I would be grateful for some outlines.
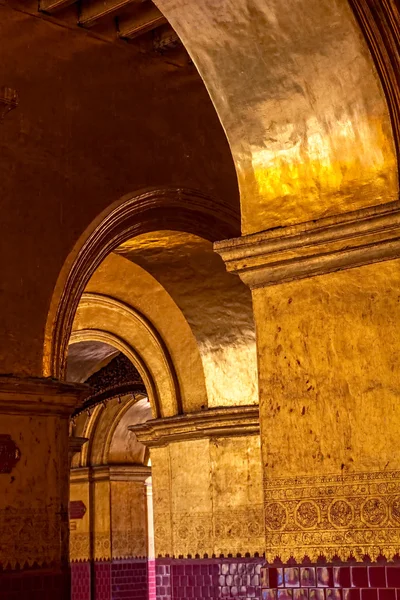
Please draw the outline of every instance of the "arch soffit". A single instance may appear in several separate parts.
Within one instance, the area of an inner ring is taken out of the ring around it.
[[[68,344],[73,322],[79,301],[90,278],[107,255],[120,245],[134,236],[158,230],[166,229],[192,233],[212,242],[240,235],[240,217],[231,207],[198,191],[181,188],[165,188],[148,190],[125,196],[113,204],[96,219],[84,232],[67,258],[59,275],[52,297],[46,324],[43,353],[43,375],[64,380]]]
[[[174,415],[182,412],[180,388],[173,363],[165,344],[155,328],[141,313],[133,308],[108,296],[90,293],[84,293],[77,309],[71,341],[102,341],[115,347],[126,355],[138,370],[146,387],[154,418]]]
[[[160,415],[160,407],[158,393],[150,372],[142,358],[132,347],[119,337],[107,331],[92,329],[82,329],[71,332],[70,344],[87,341],[97,341],[106,343],[112,346],[124,354],[132,363],[138,371],[144,383],[151,406],[154,419]]]
[[[284,3],[277,0],[239,0],[234,4],[229,0],[221,0],[216,8],[215,0],[202,0],[192,3],[187,0],[154,0],[180,37],[203,78],[228,138],[239,181],[243,233],[249,234],[393,202],[398,199],[398,152],[400,147],[400,88],[397,74],[400,68],[398,23],[400,15],[396,2],[392,0],[290,0]],[[381,80],[379,85],[376,69]]]

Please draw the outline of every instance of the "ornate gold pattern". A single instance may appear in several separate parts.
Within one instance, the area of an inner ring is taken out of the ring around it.
[[[266,559],[272,561],[277,557],[285,562],[292,557],[300,562],[306,555],[314,562],[322,555],[331,560],[336,556],[345,561],[350,555],[360,562],[366,554],[374,561],[381,553],[389,559],[400,551],[400,471],[387,472],[359,473],[314,477],[304,477],[266,480],[265,488]],[[287,515],[286,520],[281,517]]]
[[[0,556],[0,562],[4,565],[10,564],[13,569],[18,562],[21,566],[27,562],[30,566],[36,561],[40,566],[44,563],[59,562],[62,543],[59,533],[62,529],[61,516],[57,516],[44,509],[20,509],[9,507],[0,511],[0,529],[1,533]]]
[[[241,509],[221,511],[216,511],[212,517],[207,513],[200,513],[180,512],[173,515],[173,522],[174,554],[185,556],[189,555],[220,554],[254,552],[262,553],[264,537],[263,524],[263,506],[255,506],[251,509],[245,508]],[[170,553],[171,530],[167,525],[170,515],[165,514],[165,520],[160,513],[156,520],[155,531],[156,553],[163,555]]]
[[[136,529],[124,530],[112,530],[112,554],[113,558],[122,558],[143,556],[147,556],[146,539],[144,528],[134,528]]]

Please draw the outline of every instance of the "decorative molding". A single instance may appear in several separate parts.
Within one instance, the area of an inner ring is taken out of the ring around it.
[[[128,429],[136,434],[138,441],[149,447],[158,447],[177,441],[213,437],[225,437],[251,435],[259,435],[259,407],[255,406],[242,406],[223,408],[216,408],[205,410],[201,412],[191,413],[163,419],[154,419],[141,424],[129,426]]]
[[[350,558],[362,562],[367,555],[373,561],[383,554],[388,560],[400,553],[400,471],[388,472],[358,473],[325,476],[270,479],[265,480],[265,506],[266,560],[272,563],[277,557],[284,563],[294,558],[300,564],[306,556],[312,562],[316,562],[323,555],[328,562],[337,559],[346,561]]]
[[[83,235],[69,256],[62,270],[53,295],[46,328],[43,368],[44,374],[62,378],[65,374],[65,367],[68,345],[73,322],[79,301],[90,278],[101,263],[114,249],[132,237],[160,229],[182,231],[203,237],[213,242],[217,240],[240,234],[240,215],[229,206],[196,190],[180,188],[165,188],[144,191],[133,195],[126,196],[103,212]]]
[[[237,273],[246,284],[252,289],[268,286],[343,270],[383,261],[400,258],[400,202],[395,202],[381,207],[361,210],[335,217],[325,218],[293,226],[275,229],[230,240],[214,243],[214,249],[224,259],[228,271]]]
[[[146,335],[154,346],[160,353],[165,375],[173,397],[174,411],[178,413],[182,411],[179,383],[173,362],[166,344],[153,324],[139,311],[124,303],[106,295],[90,293],[83,293],[79,305],[79,311],[89,308],[96,308],[120,314],[127,322],[136,327],[141,327]],[[122,352],[130,359],[139,372],[145,386],[154,415],[162,416],[162,407],[159,396],[158,386],[145,363],[144,358],[139,356],[128,344],[115,335],[97,330],[84,330],[84,332],[75,331],[71,339],[103,341],[109,343]]]
[[[83,411],[93,407],[100,403],[123,395],[139,393],[146,397],[146,389],[143,381],[138,371],[128,357],[121,353],[112,359],[111,362],[88,378],[85,383],[94,391],[85,400],[82,406],[75,410],[73,416],[76,416]]]
[[[19,461],[21,456],[21,452],[12,439],[10,435],[6,434],[0,434],[0,474],[6,474],[11,473],[13,469]]]
[[[74,409],[90,391],[87,385],[62,383],[51,379],[20,378],[5,376],[0,376],[0,412],[4,414],[49,415],[70,416]]]
[[[70,483],[77,483],[101,481],[127,481],[143,483],[151,476],[151,467],[140,465],[112,465],[93,467],[75,468],[71,469],[70,476]]]
[[[156,555],[174,554],[175,556],[200,555],[227,554],[263,553],[264,547],[263,506],[254,504],[250,506],[244,506],[223,510],[218,510],[211,514],[207,512],[174,512],[171,519],[171,513],[156,513],[155,526]],[[172,533],[168,524],[172,520]],[[173,539],[173,553],[171,547],[171,539]]]

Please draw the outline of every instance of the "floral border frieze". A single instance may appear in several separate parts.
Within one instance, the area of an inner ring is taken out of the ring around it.
[[[315,562],[322,554],[328,561],[337,557],[344,561],[351,557],[361,562],[368,555],[372,561],[381,555],[389,559],[400,552],[400,471],[361,473],[312,477],[303,477],[268,480],[265,483],[266,560],[272,561],[277,557],[284,561],[293,558],[300,562],[306,557]]]

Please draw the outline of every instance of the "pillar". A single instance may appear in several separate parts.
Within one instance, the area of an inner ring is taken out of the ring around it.
[[[153,490],[156,569],[156,600],[184,600],[191,598],[235,597],[239,600],[256,597],[260,592],[259,579],[264,545],[262,494],[258,406],[241,406],[239,407],[215,408],[164,419],[151,420],[130,428],[141,442],[150,447]]]
[[[63,384],[48,380],[0,377],[0,596],[2,600],[48,600],[52,599],[69,600],[70,587],[68,559],[69,549],[68,509],[69,493],[69,458],[68,423],[69,417],[85,390],[82,386]]]
[[[140,465],[106,465],[71,469],[71,507],[85,507],[74,516],[71,508],[71,550],[73,590],[71,600],[126,600],[130,598],[137,600],[148,600],[147,541],[147,518],[145,482],[150,474],[150,468]]]
[[[400,371],[400,259],[400,214],[396,204],[382,208],[265,232],[217,244],[216,249],[226,261],[228,270],[238,273],[252,290],[257,335],[260,399],[260,421],[264,478],[265,548],[267,567],[264,572],[264,598],[340,598],[362,600],[394,600],[400,587],[400,457],[398,452]]]
[[[145,483],[146,494],[147,516],[148,546],[148,600],[156,600],[156,575],[155,552],[154,529],[154,514],[153,503],[152,480],[150,476]]]

